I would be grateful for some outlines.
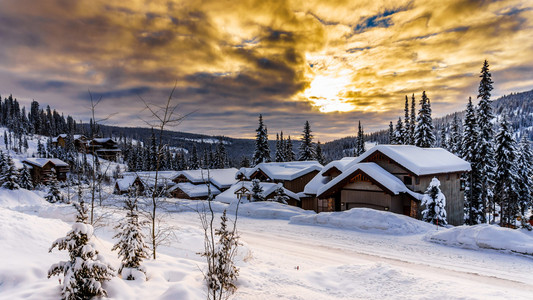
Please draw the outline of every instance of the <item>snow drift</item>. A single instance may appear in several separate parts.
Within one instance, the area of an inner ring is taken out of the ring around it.
[[[238,215],[248,217],[254,218],[275,219],[283,219],[288,220],[295,216],[313,216],[317,214],[313,211],[305,210],[298,207],[288,205],[276,202],[266,201],[262,201],[258,202],[241,203],[238,208]],[[236,207],[237,203],[233,202],[228,209],[228,213],[234,214]]]
[[[350,210],[338,212],[323,212],[315,215],[295,216],[290,219],[290,223],[294,224],[315,225],[322,225],[334,227],[374,232],[395,235],[403,235],[424,233],[434,228],[434,226],[424,222],[414,219],[410,217],[393,213],[366,208],[354,208]]]
[[[461,226],[430,233],[425,237],[427,241],[452,246],[469,249],[485,249],[504,250],[529,255],[533,255],[533,237],[530,236],[520,231],[507,228],[503,228],[496,225],[481,224],[473,226]]]

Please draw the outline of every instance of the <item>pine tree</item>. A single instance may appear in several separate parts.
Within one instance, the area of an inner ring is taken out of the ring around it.
[[[24,166],[20,176],[20,187],[28,190],[32,190],[34,189],[33,182],[31,175],[28,168],[27,168],[25,164]]]
[[[394,127],[392,121],[390,121],[388,133],[389,144],[396,144],[395,139],[394,131]]]
[[[241,160],[240,167],[243,168],[249,168],[250,166],[250,162],[247,156],[243,156]]]
[[[478,134],[478,130],[474,107],[473,106],[471,98],[469,98],[465,115],[463,128],[462,147],[461,154],[462,158],[471,164],[471,170],[469,174],[464,174],[462,179],[465,183],[465,223],[469,225],[473,225],[485,222],[485,216],[483,212],[483,204],[481,198],[481,186],[479,170],[479,158],[477,146]]]
[[[223,139],[221,138],[220,138],[215,151],[214,160],[214,167],[218,169],[222,169],[226,167],[227,167],[228,163],[227,153],[225,148]]]
[[[48,277],[59,275],[63,274],[62,299],[69,300],[90,299],[93,297],[100,297],[107,296],[107,293],[102,286],[103,282],[111,279],[113,275],[114,271],[112,267],[103,261],[91,240],[93,235],[93,226],[87,223],[87,211],[83,201],[78,204],[74,204],[77,211],[76,221],[72,226],[72,230],[68,232],[66,237],[60,238],[54,241],[49,251],[50,253],[56,247],[60,250],[67,250],[69,253],[69,260],[60,262],[51,266],[48,272]]]
[[[324,154],[323,155],[321,144],[319,140],[317,144],[316,143],[316,147],[315,151],[316,155],[315,160],[319,162],[320,164],[325,165],[326,160]]]
[[[12,159],[9,155],[7,158],[7,169],[0,180],[2,183],[3,181],[2,187],[10,190],[14,190],[19,189],[19,172],[18,172]]]
[[[256,146],[253,158],[254,165],[264,162],[271,162],[270,149],[268,143],[268,139],[267,128],[263,123],[263,119],[261,114],[259,117],[259,126],[256,130],[257,134],[256,135]]]
[[[366,151],[365,147],[364,132],[360,122],[359,120],[358,127],[358,132],[356,140],[356,144],[354,156],[359,156],[365,152]]]
[[[430,101],[426,94],[423,90],[422,97],[420,103],[421,107],[418,114],[417,122],[415,130],[415,144],[417,147],[428,148],[432,147],[435,143],[435,136],[433,132],[434,128],[432,121],[431,112]]]
[[[59,189],[59,183],[54,173],[50,173],[49,178],[48,185],[49,183],[49,188],[48,192],[44,198],[49,202],[51,203],[55,203],[63,200],[63,198]]]
[[[285,193],[283,186],[279,186],[275,191],[275,196],[273,197],[273,201],[285,204],[289,204],[288,203],[287,201],[290,199]]]
[[[295,159],[295,154],[293,150],[293,147],[290,135],[289,135],[285,145],[286,146],[285,157],[285,161],[294,161]]]
[[[410,128],[411,122],[410,124],[409,109],[409,103],[407,95],[405,97],[404,117],[404,134],[402,138],[404,142],[403,144],[409,145],[410,139]]]
[[[460,155],[462,146],[461,145],[461,138],[459,124],[457,113],[455,113],[452,125],[451,130],[449,141],[449,145],[448,146],[450,151],[456,155]]]
[[[530,144],[527,138],[526,134],[522,134],[522,137],[519,146],[519,151],[517,160],[516,164],[518,171],[518,190],[517,190],[519,202],[520,210],[523,217],[525,216],[527,209],[533,206],[533,153],[531,149]]]
[[[252,182],[252,197],[251,202],[264,201],[265,199],[263,195],[263,189],[261,185],[260,186],[260,181],[257,179],[253,179]]]
[[[191,153],[189,165],[190,169],[195,170],[199,169],[200,168],[200,164],[196,146],[196,144],[193,144],[192,150]]]
[[[500,224],[503,225],[511,224],[511,220],[519,213],[519,205],[517,180],[519,180],[515,162],[517,157],[516,148],[516,142],[513,137],[511,128],[505,116],[504,116],[498,132],[495,137],[495,143],[496,149],[495,154],[496,170],[495,174],[494,197],[495,202],[500,205],[501,214]]]
[[[446,129],[444,126],[441,128],[440,137],[440,147],[444,149],[449,150],[449,147],[446,134]]]
[[[493,197],[494,176],[495,163],[494,158],[493,141],[492,143],[494,133],[493,126],[491,122],[494,117],[490,100],[493,84],[489,70],[488,62],[485,60],[482,68],[480,77],[481,77],[477,98],[480,100],[477,109],[477,122],[479,127],[478,152],[480,157],[479,164],[480,162],[479,169],[481,179],[482,189],[483,212],[486,213],[488,208],[489,213],[493,211],[495,204],[493,201]]]
[[[428,187],[423,197],[421,205],[426,208],[422,211],[422,220],[427,222],[441,226],[447,225],[447,216],[445,208],[446,204],[446,200],[440,189],[440,182],[437,178],[433,178]]]
[[[127,211],[126,218],[121,221],[115,228],[118,232],[113,238],[118,239],[117,243],[113,246],[112,251],[119,250],[118,254],[122,261],[121,265],[118,271],[122,276],[123,279],[130,280],[141,279],[146,280],[146,270],[142,263],[143,260],[149,258],[148,246],[145,242],[145,237],[142,231],[142,226],[145,222],[139,221],[139,215],[137,207],[137,199],[129,197],[125,201],[125,208]]]
[[[316,156],[315,149],[315,148],[312,141],[313,137],[311,133],[311,131],[310,126],[308,121],[306,121],[302,135],[301,142],[299,150],[299,155],[298,160],[301,161],[305,161],[314,160]]]
[[[411,102],[410,121],[410,126],[409,139],[407,144],[410,145],[415,145],[415,138],[416,118],[416,102],[414,94],[412,94]]]
[[[284,160],[284,155],[285,149],[282,148],[282,144],[280,141],[279,134],[276,134],[276,146],[275,161],[278,162],[283,162]]]
[[[398,118],[398,121],[396,127],[394,131],[394,143],[400,145],[404,144],[404,140],[403,139],[405,135],[405,131],[404,131],[401,118]]]

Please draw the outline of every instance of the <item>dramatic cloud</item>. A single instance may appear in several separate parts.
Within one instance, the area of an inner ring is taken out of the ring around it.
[[[306,119],[310,121],[316,137],[323,141],[353,134],[357,120],[361,120],[367,131],[381,129],[401,114],[405,95],[420,95],[424,89],[432,100],[434,114],[441,115],[463,108],[467,97],[476,95],[479,71],[484,58],[490,61],[496,88],[494,94],[499,95],[533,88],[533,4],[529,1],[475,1],[469,0],[431,1],[312,1],[253,1],[127,1],[5,0],[0,5],[0,93],[11,93],[25,101],[33,99],[87,120],[89,89],[95,97],[102,97],[101,113],[117,111],[113,123],[133,126],[144,125],[141,97],[155,103],[164,101],[175,83],[181,113],[195,112],[176,130],[241,137],[253,137],[258,115],[262,112],[271,133],[282,130],[286,133],[298,135]]]

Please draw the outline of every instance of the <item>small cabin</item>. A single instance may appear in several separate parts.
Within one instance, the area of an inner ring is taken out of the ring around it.
[[[226,203],[232,203],[233,201],[240,200],[241,202],[246,201],[251,201],[253,193],[253,183],[250,181],[241,181],[236,183],[231,187],[227,190],[216,196],[215,200]],[[282,183],[258,182],[263,191],[262,190],[261,194],[266,201],[271,201],[275,198],[277,189],[282,188],[284,194],[288,197],[287,204],[294,206],[299,206],[300,199],[297,194],[283,187]]]
[[[34,185],[41,184],[48,184],[52,176],[55,176],[57,180],[62,181],[66,181],[69,170],[69,164],[59,159],[51,158],[27,158],[22,161],[22,163],[28,166],[32,179]]]

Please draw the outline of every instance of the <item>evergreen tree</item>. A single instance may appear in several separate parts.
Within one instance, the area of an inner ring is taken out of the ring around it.
[[[433,132],[434,128],[432,121],[431,112],[430,101],[426,94],[423,90],[422,97],[420,103],[421,107],[418,114],[417,122],[415,130],[415,145],[419,147],[426,148],[434,147],[435,142],[435,136]]]
[[[410,137],[410,125],[411,127],[409,112],[409,103],[407,95],[405,97],[404,117],[404,134],[402,138],[402,139],[404,142],[403,144],[409,145]]]
[[[356,144],[354,156],[359,156],[365,152],[366,150],[365,148],[364,133],[363,129],[361,125],[361,123],[359,120],[358,127],[358,132],[356,140]]]
[[[518,172],[518,182],[517,180],[518,187],[517,191],[518,195],[520,210],[523,217],[525,216],[527,209],[533,206],[533,153],[531,150],[530,144],[525,134],[523,134],[519,146],[519,152],[517,160],[516,165]]]
[[[276,146],[275,161],[278,162],[283,162],[284,160],[284,154],[285,150],[282,146],[282,144],[280,140],[279,134],[276,134]]]
[[[34,189],[33,182],[31,175],[28,168],[27,168],[25,164],[21,173],[20,180],[20,187],[28,190],[32,190]]]
[[[447,150],[450,150],[449,147],[446,134],[446,129],[444,126],[441,128],[440,137],[440,147]]]
[[[260,186],[260,181],[257,179],[253,179],[252,182],[252,197],[251,202],[264,201],[265,201],[265,199],[263,195],[263,189],[261,185]]]
[[[422,211],[422,220],[427,222],[441,226],[447,225],[447,216],[445,208],[446,204],[446,200],[440,189],[440,182],[437,178],[433,178],[428,187],[423,197],[421,205],[426,208]]]
[[[288,203],[287,201],[290,199],[285,193],[283,186],[279,186],[275,191],[275,196],[273,197],[273,201],[285,204],[289,204]]]
[[[7,159],[7,168],[6,172],[2,174],[2,179],[1,177],[0,181],[3,182],[2,187],[10,190],[14,190],[19,189],[19,173],[15,166],[14,162],[10,156],[8,156]]]
[[[290,135],[289,135],[287,140],[285,144],[286,148],[285,155],[285,161],[294,161],[295,159],[295,154],[293,150],[293,147]]]
[[[319,162],[320,164],[325,165],[326,160],[324,154],[323,155],[321,144],[319,140],[317,144],[316,143],[316,147],[315,151],[316,155],[315,160]]]
[[[256,146],[253,158],[253,164],[256,165],[263,162],[270,162],[271,160],[270,151],[268,143],[268,139],[267,128],[263,123],[263,119],[261,114],[259,117],[259,126],[256,131],[257,132],[256,137]]]
[[[247,156],[243,156],[241,161],[240,166],[242,168],[249,168],[250,166],[250,162]]]
[[[409,135],[409,139],[407,142],[408,145],[415,145],[415,138],[416,118],[416,102],[414,94],[412,94],[411,102],[410,121],[410,126],[409,131],[410,129]]]
[[[196,146],[196,144],[193,144],[193,145],[190,158],[189,167],[190,169],[195,170],[200,169],[200,164]]]
[[[394,127],[392,121],[390,121],[388,133],[389,144],[396,144],[395,140]]]
[[[226,150],[224,144],[224,142],[222,138],[220,138],[216,148],[214,162],[214,167],[218,169],[222,169],[227,167],[228,163],[228,159]]]
[[[121,265],[118,271],[122,276],[123,279],[132,280],[141,278],[146,281],[146,269],[141,265],[143,260],[149,257],[148,246],[145,242],[145,237],[142,231],[143,222],[139,220],[139,215],[137,207],[137,199],[129,197],[125,200],[125,208],[127,211],[126,218],[121,221],[115,228],[119,232],[113,238],[118,239],[117,243],[113,246],[112,251],[119,250],[118,254],[122,261]]]
[[[478,134],[478,130],[474,107],[470,98],[469,98],[465,115],[463,128],[462,147],[461,154],[462,158],[471,164],[471,170],[469,174],[464,174],[462,179],[465,183],[465,223],[469,225],[473,225],[485,222],[485,216],[483,212],[483,204],[481,198],[481,186],[479,170],[479,158],[477,146]]]
[[[400,145],[404,144],[404,140],[403,139],[405,135],[405,131],[404,131],[401,118],[398,118],[398,120],[394,133],[394,144],[396,144]]]
[[[462,146],[461,145],[461,140],[459,124],[457,113],[455,113],[452,125],[451,130],[449,141],[449,145],[448,146],[450,151],[456,155],[460,156]]]
[[[87,211],[83,201],[78,204],[74,204],[77,211],[76,221],[72,226],[72,230],[68,232],[66,237],[60,238],[54,241],[49,251],[50,252],[56,247],[60,250],[67,250],[69,253],[69,260],[60,262],[51,266],[48,272],[48,279],[52,276],[63,274],[62,299],[69,300],[90,299],[93,297],[100,297],[107,296],[107,293],[102,286],[103,282],[111,279],[113,275],[114,271],[112,267],[103,261],[91,240],[93,235],[93,226],[87,223]]]
[[[311,132],[310,126],[308,121],[306,121],[303,132],[301,140],[302,141],[300,145],[299,151],[299,155],[298,160],[301,161],[305,161],[314,160],[316,156],[315,147],[312,142],[313,136]]]
[[[489,213],[493,211],[495,207],[493,200],[494,175],[495,164],[494,157],[493,142],[492,142],[494,133],[492,121],[494,117],[490,98],[492,89],[493,89],[491,75],[488,63],[485,59],[480,76],[481,78],[477,98],[480,99],[477,110],[477,122],[479,127],[478,152],[480,157],[479,164],[480,162],[479,169],[481,179],[482,189],[483,212],[487,213],[487,205]]]
[[[495,202],[500,205],[501,214],[500,224],[503,225],[511,224],[512,219],[519,213],[519,205],[517,180],[519,180],[515,162],[517,157],[516,148],[516,142],[513,138],[511,128],[505,116],[504,116],[498,132],[495,137],[496,150],[495,154],[496,170],[495,174],[494,197]]]
[[[53,203],[64,200],[59,189],[59,183],[54,173],[52,171],[49,176],[49,182],[48,180],[49,187],[48,192],[44,197],[48,202]]]

